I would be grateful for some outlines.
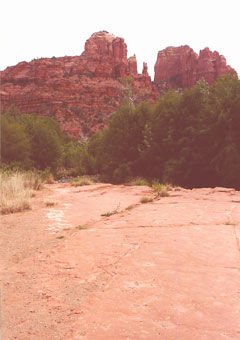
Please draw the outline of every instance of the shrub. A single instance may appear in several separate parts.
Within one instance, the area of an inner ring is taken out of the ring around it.
[[[89,185],[93,184],[93,182],[90,178],[86,176],[81,176],[83,177],[75,178],[70,182],[72,186],[76,186],[74,187],[80,186]]]
[[[29,137],[25,131],[23,126],[18,122],[9,121],[5,116],[1,116],[1,158],[3,162],[9,163],[14,162],[18,162],[27,166],[31,164],[30,158],[31,152],[30,141]]]
[[[32,123],[31,129],[31,133],[32,141],[31,139],[32,151],[32,158],[34,162],[35,167],[42,169],[44,169],[48,167],[55,168],[60,159],[61,153],[61,139],[59,135],[57,130],[54,128],[54,124],[48,119],[42,119],[38,118],[36,122]]]
[[[131,178],[131,170],[129,166],[130,165],[123,163],[125,164],[122,164],[117,168],[113,171],[113,183],[118,184],[123,183],[129,179],[130,176]]]
[[[153,181],[152,186],[153,191],[156,193],[156,197],[165,197],[169,196],[168,189],[168,187],[166,185],[162,184],[157,181]]]
[[[134,180],[132,180],[130,184],[134,186],[148,186],[149,184],[147,180],[143,178],[139,177]]]
[[[63,144],[63,136],[57,122],[48,117],[41,117],[31,114],[23,114],[12,105],[1,117],[2,147],[2,161],[9,164],[18,161],[22,168],[27,169],[31,168],[33,166],[39,169],[44,169],[48,167],[55,169],[59,164],[61,160],[61,156],[62,152],[61,148]]]

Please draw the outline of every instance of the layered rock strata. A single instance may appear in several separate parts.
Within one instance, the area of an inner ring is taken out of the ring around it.
[[[136,55],[127,59],[127,47],[124,39],[117,37],[105,31],[101,31],[93,34],[86,42],[84,52],[79,56],[54,58],[43,58],[26,62],[22,62],[1,72],[1,108],[3,112],[13,104],[22,112],[51,116],[59,122],[63,131],[76,138],[80,138],[84,134],[88,134],[105,126],[109,117],[116,109],[122,103],[126,100],[134,100],[135,104],[144,100],[154,102],[161,92],[169,88],[181,88],[190,87],[195,84],[198,79],[204,78],[211,84],[221,75],[232,71],[231,67],[226,65],[226,60],[216,52],[212,52],[207,48],[201,51],[199,57],[189,46],[169,47],[159,52],[155,66],[155,77],[153,83],[149,75],[147,64],[143,63],[142,73],[138,74]]]
[[[184,88],[193,86],[199,79],[204,79],[211,85],[219,77],[227,73],[237,74],[231,67],[227,65],[225,57],[215,51],[213,52],[206,48],[200,51],[199,55],[194,52],[189,46],[185,45],[186,46],[174,47],[169,47],[158,52],[157,60],[154,68],[155,72],[155,76],[154,81],[159,89]]]
[[[83,133],[88,134],[106,125],[108,118],[128,96],[128,87],[131,87],[136,103],[143,100],[154,101],[158,94],[146,70],[145,64],[143,74],[138,74],[136,55],[127,59],[127,47],[123,39],[115,36],[105,31],[95,33],[85,42],[85,49],[81,56],[54,58],[43,58],[27,62],[22,62],[1,72],[1,102],[3,111],[13,103],[21,112],[52,116],[59,122],[63,131],[67,132],[75,138],[79,138]]]

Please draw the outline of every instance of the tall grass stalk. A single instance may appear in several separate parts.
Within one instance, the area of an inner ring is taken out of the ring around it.
[[[0,210],[1,214],[8,214],[16,212],[25,211],[23,210],[31,209],[30,200],[34,190],[39,190],[43,184],[41,177],[38,173],[30,172],[23,173],[18,172],[14,173],[0,173]]]

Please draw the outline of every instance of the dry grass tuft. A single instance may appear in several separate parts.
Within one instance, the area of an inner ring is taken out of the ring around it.
[[[8,175],[4,174],[0,174],[0,204],[1,214],[8,214],[16,212],[20,212],[31,208],[30,205],[30,201],[32,190],[26,185],[25,178],[22,174],[18,173],[14,173],[16,174]]]
[[[106,213],[101,214],[101,216],[105,217],[109,217],[115,214],[117,214],[121,212],[120,209],[120,202],[117,207],[111,211],[106,212]]]
[[[140,202],[140,203],[145,204],[146,203],[153,202],[153,198],[152,197],[148,197],[144,196],[145,197],[141,197]]]
[[[51,207],[57,204],[56,203],[55,201],[45,201],[45,206],[47,207]]]
[[[20,212],[31,209],[31,206],[27,199],[23,199],[19,197],[17,201],[16,199],[13,205],[12,202],[8,202],[3,206],[1,208],[1,214],[4,215],[13,213]]]
[[[19,175],[19,177],[23,182],[25,187],[31,189],[35,190],[39,190],[43,188],[44,181],[42,177],[39,173],[30,171],[23,173],[16,173],[13,175]]]
[[[235,226],[239,223],[232,221],[229,220],[225,222],[225,225],[230,225]]]
[[[168,185],[170,184],[165,185],[158,182],[159,181],[154,181],[152,184],[152,188],[154,193],[156,193],[156,194],[155,198],[162,197],[168,197],[169,195],[168,191],[172,190],[172,186]]]
[[[136,205],[132,204],[128,206],[124,209],[127,210],[128,210],[128,211],[133,209]]]
[[[54,177],[52,173],[49,173],[48,176],[46,176],[45,182],[48,184],[54,184],[55,182]]]
[[[88,229],[88,226],[86,225],[79,225],[75,228],[78,230],[81,230]]]
[[[22,173],[18,172],[9,174],[7,173],[0,173],[0,210],[1,214],[7,214],[24,211],[25,210],[31,209],[30,200],[33,195],[33,190],[38,190],[43,186],[43,181],[38,173],[30,172]]]

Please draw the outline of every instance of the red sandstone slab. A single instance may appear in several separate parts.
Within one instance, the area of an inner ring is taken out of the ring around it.
[[[97,185],[78,189],[64,185],[52,185],[49,192],[40,192],[33,202],[35,207],[29,212],[2,217],[1,232],[0,262],[2,270],[0,278],[2,290],[2,324],[4,340],[42,339],[129,340],[147,339],[196,340],[224,339],[235,340],[240,339],[240,293],[239,289],[240,275],[239,227],[240,215],[239,192],[217,189],[185,190],[171,194],[172,196],[107,217],[101,217],[101,213],[114,209],[119,202],[123,211],[129,204],[137,204],[140,197],[148,194],[149,188]],[[44,200],[48,197],[58,202],[53,208],[45,209]],[[89,222],[88,229],[76,229],[75,227]]]

